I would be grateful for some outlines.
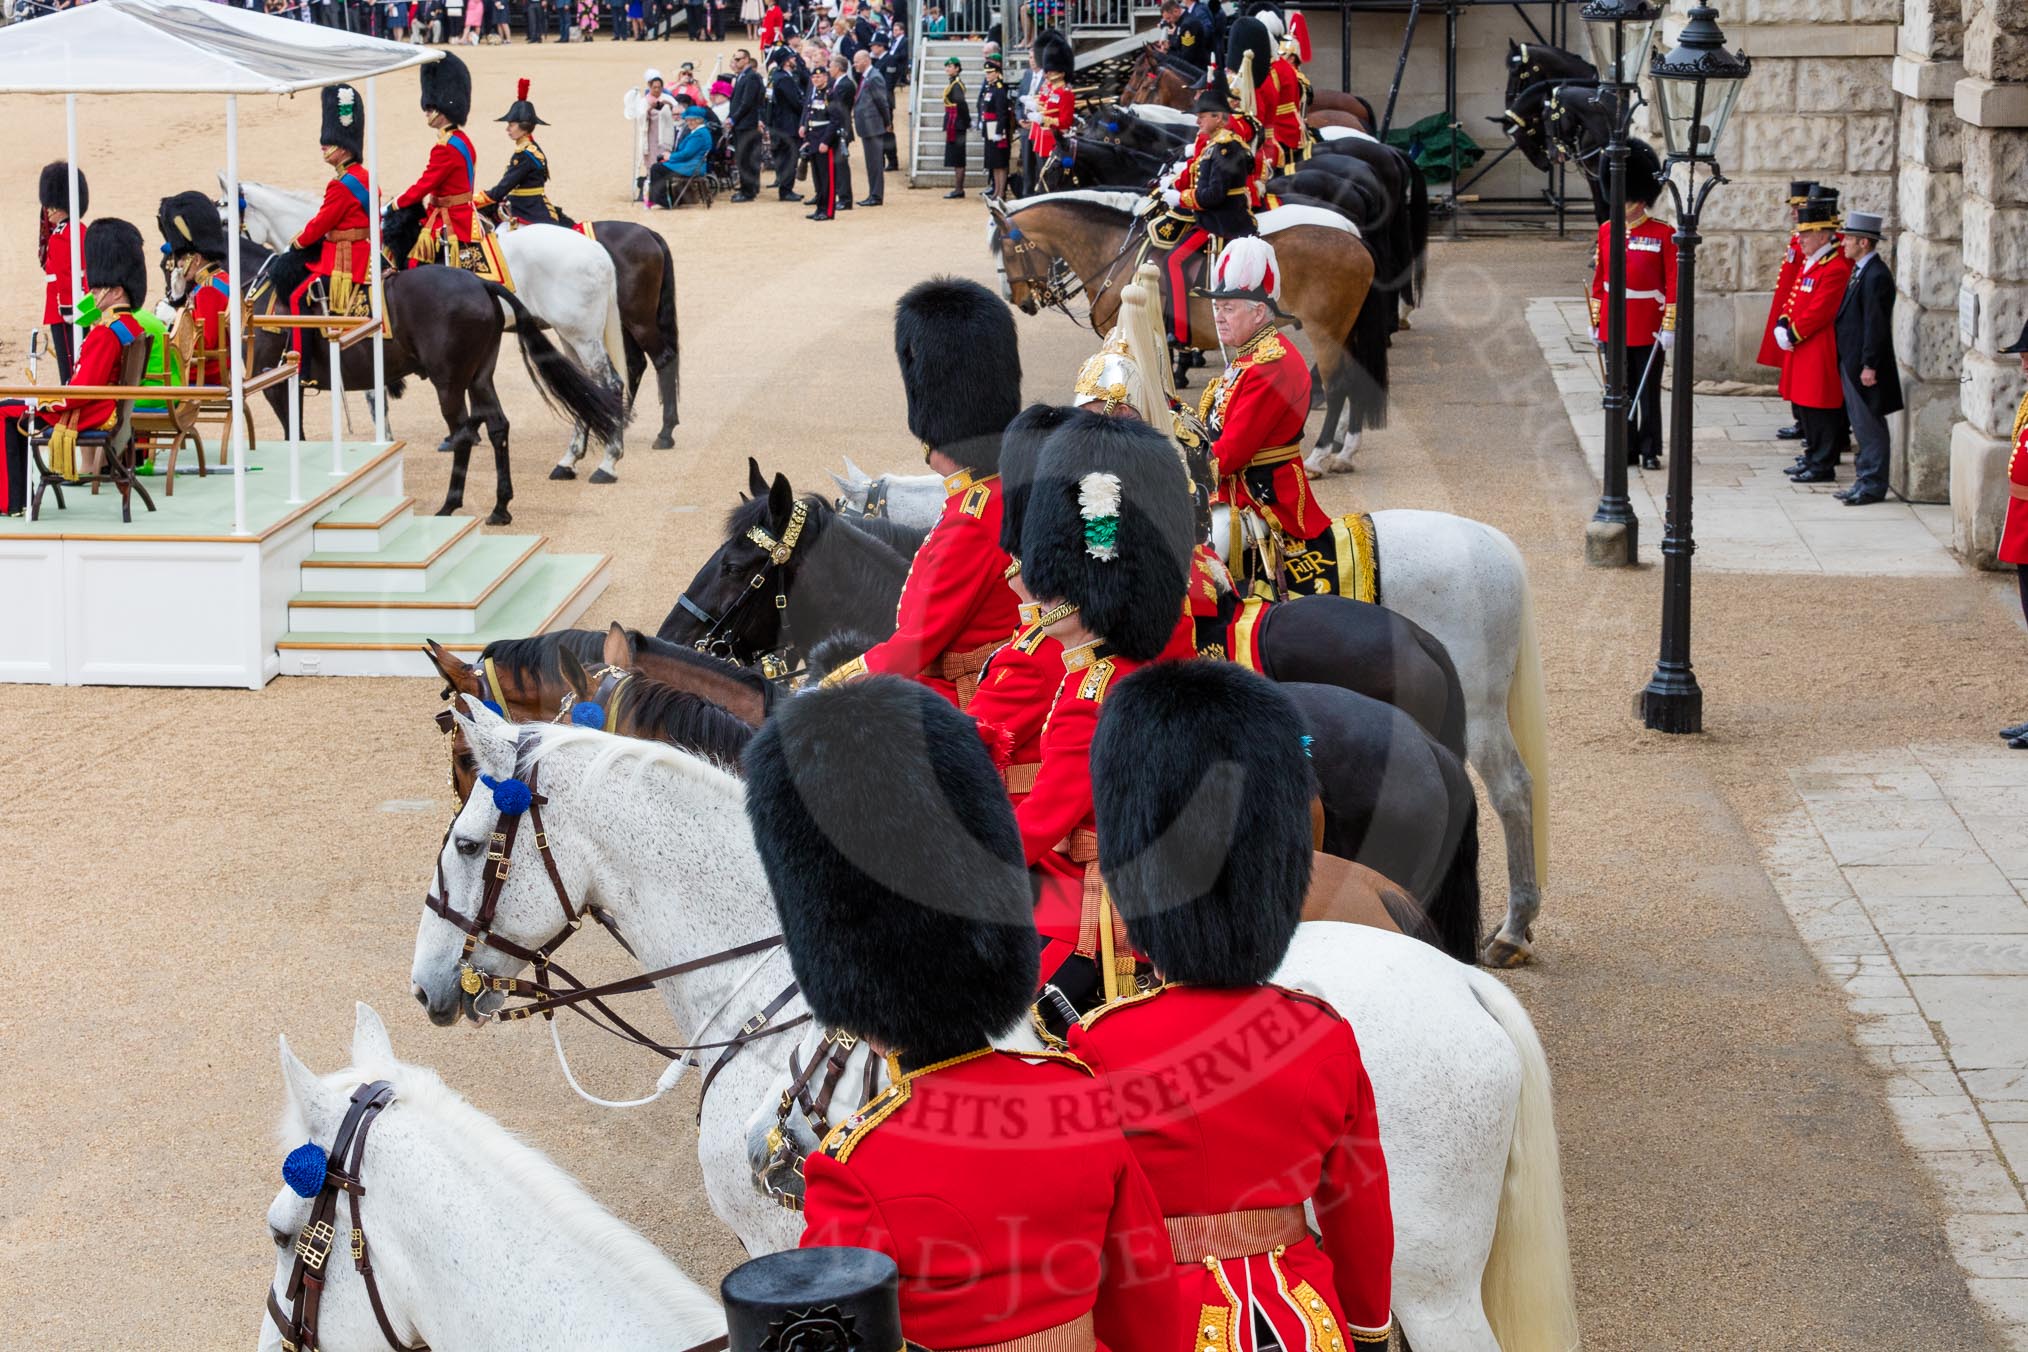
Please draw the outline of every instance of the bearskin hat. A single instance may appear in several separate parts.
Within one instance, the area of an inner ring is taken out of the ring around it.
[[[1279,966],[1300,920],[1312,866],[1310,802],[1314,791],[1303,720],[1288,696],[1271,682],[1233,663],[1163,661],[1132,674],[1109,692],[1090,751],[1101,872],[1134,946],[1169,980],[1228,987],[1264,982]]]
[[[1075,54],[1071,42],[1059,31],[1051,27],[1040,33],[1036,39],[1033,50],[1035,64],[1042,72],[1061,74],[1067,78],[1074,74]]]
[[[1664,170],[1660,157],[1651,144],[1634,137],[1628,141],[1628,155],[1625,172],[1626,180],[1626,201],[1648,207],[1654,206],[1664,192]]]
[[[105,218],[92,223],[84,238],[82,262],[86,287],[93,290],[117,286],[124,289],[130,306],[138,309],[144,304],[147,287],[147,262],[141,233],[131,222],[118,218]]]
[[[222,262],[228,257],[228,244],[225,224],[214,202],[202,192],[188,191],[161,199],[158,210],[158,224],[168,255],[196,254],[214,263]]]
[[[898,301],[895,320],[895,348],[906,394],[909,431],[927,447],[940,451],[977,473],[997,473],[1001,434],[1020,409],[1021,365],[1014,315],[1005,302],[978,282],[952,277],[937,277],[913,286]]]
[[[1019,1021],[1034,998],[1038,975],[1031,895],[1020,839],[1003,785],[971,719],[925,686],[880,675],[847,685],[807,691],[780,705],[743,753],[748,818],[773,894],[794,973],[814,1016],[825,1024],[873,1039],[919,1063],[975,1050]]]
[[[1009,423],[1001,441],[999,471],[1001,480],[1002,522],[999,547],[1012,557],[1019,558],[1022,526],[1033,481],[1046,442],[1057,429],[1073,418],[1095,416],[1067,407],[1038,403],[1028,406]]]
[[[356,161],[364,155],[364,112],[361,99],[354,87],[346,84],[322,88],[322,107],[323,121],[319,145],[343,147]]]
[[[39,182],[39,202],[42,207],[69,210],[68,161],[57,161],[45,165],[41,171]],[[89,188],[85,174],[80,170],[78,174],[78,198],[76,216],[81,218],[89,212]]]
[[[1228,35],[1225,56],[1225,69],[1236,82],[1243,68],[1249,72],[1251,89],[1257,89],[1271,80],[1271,68],[1275,53],[1275,44],[1267,28],[1258,17],[1241,17],[1232,22]],[[1235,85],[1235,91],[1243,99],[1246,93]],[[1250,65],[1244,62],[1251,55]]]
[[[1151,660],[1160,654],[1176,628],[1184,603],[1193,542],[1193,510],[1189,482],[1168,439],[1143,422],[1098,416],[1072,418],[1049,437],[1031,485],[1022,528],[1020,556],[1028,589],[1040,602],[1069,602],[1081,608],[1084,626],[1129,659]]]
[[[516,97],[507,110],[497,121],[517,123],[527,127],[549,124],[539,117],[529,97],[531,82],[526,77],[518,80]]]
[[[425,112],[438,111],[453,125],[462,126],[469,118],[472,96],[470,71],[457,55],[446,52],[440,62],[419,66],[420,91],[420,107]]]

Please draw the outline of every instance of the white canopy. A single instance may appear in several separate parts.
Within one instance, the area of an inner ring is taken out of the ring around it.
[[[330,84],[360,80],[441,59],[442,52],[259,13],[208,0],[95,0],[77,7],[0,28],[0,93],[88,93],[287,94]]]

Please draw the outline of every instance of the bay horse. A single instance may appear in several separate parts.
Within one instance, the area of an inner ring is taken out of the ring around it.
[[[1374,258],[1354,226],[1333,211],[1292,206],[1260,216],[1260,230],[1274,246],[1283,272],[1282,305],[1308,334],[1320,386],[1328,399],[1343,399],[1351,411],[1353,431],[1385,422],[1388,321],[1387,307],[1367,304],[1375,276]],[[1131,193],[1081,190],[1030,197],[1011,204],[988,200],[992,223],[989,245],[1001,278],[1003,295],[1027,315],[1052,307],[1070,313],[1067,303],[1081,293],[1089,304],[1088,325],[1101,334],[1109,331],[1118,313],[1122,290],[1133,278],[1143,226],[1135,212],[1142,199]],[[1190,347],[1207,354],[1220,351],[1208,299],[1189,298]],[[1345,431],[1339,427],[1332,442],[1318,441],[1315,453],[1324,456],[1343,454]]]
[[[1193,81],[1163,59],[1150,43],[1137,53],[1118,101],[1123,105],[1149,103],[1189,111],[1203,86],[1202,79]],[[1360,95],[1316,88],[1313,83],[1309,113],[1306,118],[1310,127],[1347,126],[1371,133],[1378,122],[1370,103]],[[1310,120],[1320,114],[1328,115],[1328,120]]]

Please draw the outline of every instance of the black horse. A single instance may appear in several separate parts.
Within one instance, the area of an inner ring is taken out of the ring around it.
[[[587,426],[594,437],[616,435],[626,416],[618,394],[599,385],[550,341],[540,324],[509,290],[464,271],[432,265],[393,273],[382,287],[388,331],[384,344],[387,397],[401,397],[407,375],[423,375],[436,390],[454,458],[446,499],[436,514],[447,515],[461,507],[470,454],[483,422],[496,459],[496,501],[487,523],[511,524],[508,421],[492,384],[501,341],[511,315],[529,377],[546,403],[561,416]],[[298,285],[308,277],[308,252],[294,249],[273,255],[244,238],[241,242],[242,267],[253,277],[247,291],[256,313],[281,313]],[[301,344],[301,383],[304,388],[329,388],[328,344],[308,334]],[[346,389],[373,389],[373,365],[369,346],[361,343],[342,353],[340,372]],[[408,214],[390,212],[385,237],[390,257],[405,258],[421,222],[419,208]],[[253,343],[253,366],[265,370],[277,364],[291,341],[287,333],[260,328]],[[286,424],[289,416],[287,385],[276,385],[266,392],[276,416]]]
[[[1596,221],[1603,224],[1609,213],[1601,157],[1608,134],[1611,93],[1600,86],[1595,66],[1577,54],[1541,44],[1517,44],[1510,40],[1504,116],[1490,120],[1501,126],[1532,166],[1547,173],[1559,157],[1575,160],[1591,192]]]
[[[1309,597],[1270,608],[1260,640],[1263,671],[1286,686],[1312,728],[1326,821],[1325,850],[1373,867],[1422,898],[1445,951],[1462,961],[1474,961],[1478,943],[1477,806],[1463,766],[1464,706],[1456,672],[1440,643],[1394,612],[1343,598]],[[697,646],[744,664],[816,655],[812,664],[829,663],[891,633],[908,563],[817,496],[797,498],[784,475],[769,481],[750,459],[750,494],[728,516],[725,541],[700,569],[658,631],[658,638]]]

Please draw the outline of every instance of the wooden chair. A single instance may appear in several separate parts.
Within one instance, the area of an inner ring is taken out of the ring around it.
[[[117,400],[115,421],[108,427],[78,432],[77,448],[97,447],[105,451],[100,471],[68,480],[50,470],[44,455],[53,429],[37,423],[27,441],[37,480],[31,500],[31,517],[39,516],[44,492],[54,489],[58,509],[66,509],[63,488],[90,484],[94,496],[102,483],[112,483],[122,496],[122,522],[131,523],[131,495],[138,492],[148,512],[156,510],[148,491],[133,474],[136,452],[133,425],[133,398]],[[147,341],[135,341],[124,349],[118,380],[121,386],[136,387],[145,378],[150,346]]]
[[[167,479],[166,495],[174,495],[176,457],[186,445],[196,452],[200,478],[208,474],[205,439],[200,426],[215,421],[219,430],[214,463],[222,469],[230,462],[231,402],[229,397],[174,402],[161,411],[139,411],[134,414],[135,433],[142,448],[157,458]],[[215,363],[222,383],[229,379],[229,337],[213,348],[197,347],[184,357],[183,366],[191,384],[203,383],[197,377]],[[249,452],[257,445],[252,402],[248,400],[243,409],[244,441]],[[250,323],[246,327],[245,361],[250,370],[254,329]]]
[[[136,410],[132,418],[136,462],[152,457],[162,466],[162,473],[166,475],[165,494],[173,497],[175,489],[175,463],[178,452],[188,444],[196,451],[200,478],[207,475],[204,441],[198,429],[201,400],[166,401],[161,410]]]

